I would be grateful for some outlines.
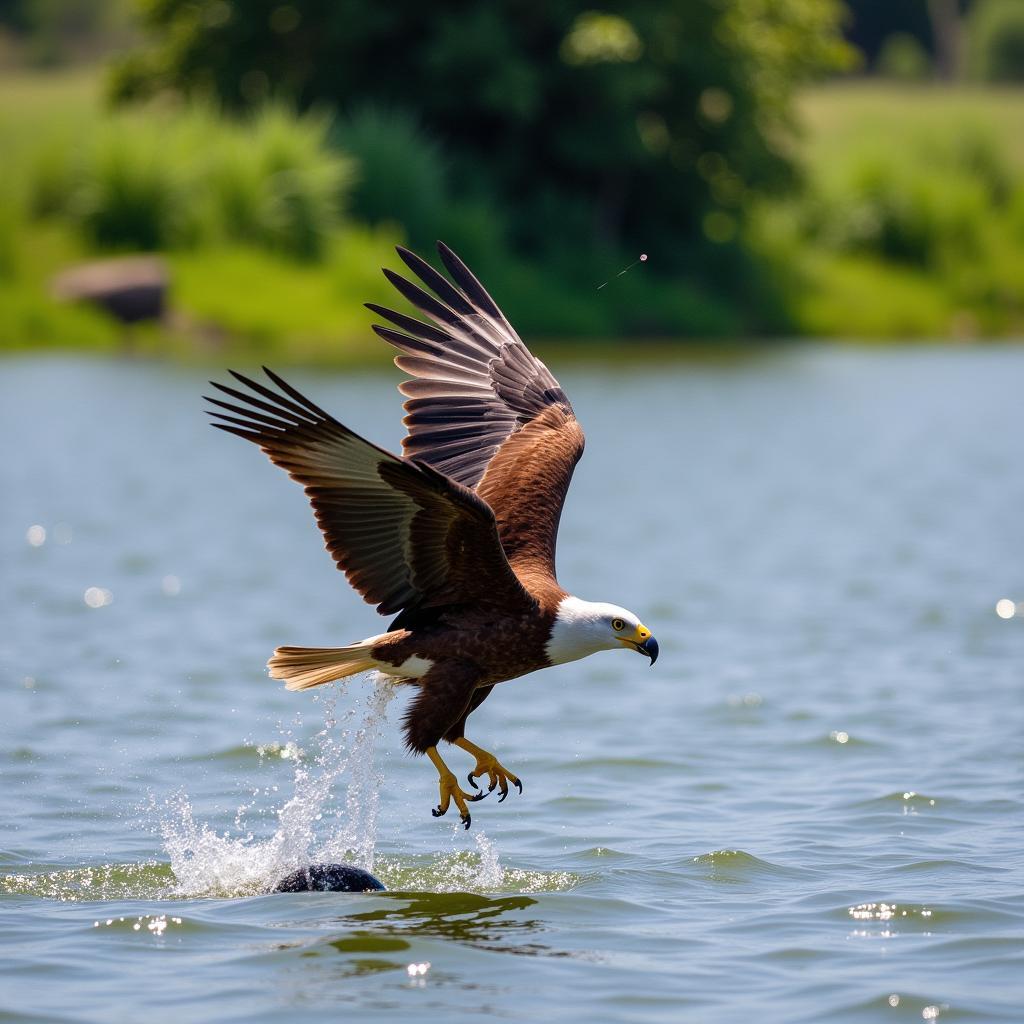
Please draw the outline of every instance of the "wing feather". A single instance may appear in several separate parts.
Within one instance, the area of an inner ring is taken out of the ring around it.
[[[406,609],[476,602],[521,605],[531,601],[510,566],[502,548],[493,511],[478,495],[430,466],[394,456],[359,437],[270,370],[264,370],[279,392],[232,371],[233,375],[248,391],[217,383],[213,386],[236,401],[208,398],[213,425],[259,445],[268,456],[304,486],[332,557],[361,595],[386,615]]]
[[[504,549],[517,573],[524,564],[553,581],[555,543],[560,515],[575,464],[582,454],[584,439],[567,397],[547,367],[528,350],[481,283],[451,249],[438,242],[438,252],[451,281],[411,251],[399,247],[399,256],[425,288],[390,270],[383,271],[399,293],[432,322],[428,323],[375,304],[367,307],[394,326],[374,325],[376,333],[400,352],[394,362],[412,377],[398,386],[406,401],[404,455],[428,464],[477,493],[493,507]]]

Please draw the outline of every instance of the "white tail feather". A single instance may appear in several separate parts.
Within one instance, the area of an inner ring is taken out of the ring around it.
[[[285,681],[287,690],[303,690],[376,668],[378,664],[369,651],[379,638],[375,637],[346,647],[332,648],[278,647],[267,664],[271,677]]]

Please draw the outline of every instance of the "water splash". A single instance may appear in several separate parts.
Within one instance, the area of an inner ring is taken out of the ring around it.
[[[376,873],[391,891],[442,893],[465,893],[486,894],[513,893],[522,894],[567,891],[582,882],[582,876],[567,871],[547,871],[506,867],[501,864],[496,843],[474,826],[475,850],[455,849],[439,854],[404,855],[400,856],[384,855],[378,858]]]
[[[261,757],[279,757],[293,766],[292,795],[279,806],[265,806],[278,787],[255,789],[252,798],[238,808],[231,831],[219,832],[205,822],[197,821],[188,795],[182,791],[151,809],[169,859],[174,881],[162,894],[171,897],[258,895],[270,891],[276,882],[296,869],[318,862],[354,864],[378,875],[389,889],[441,893],[541,892],[566,890],[579,883],[579,877],[565,872],[549,872],[502,867],[496,843],[477,828],[473,836],[475,849],[466,849],[463,831],[452,826],[452,849],[441,853],[377,855],[378,818],[384,779],[375,751],[397,685],[386,677],[371,674],[372,688],[366,697],[338,715],[337,702],[348,690],[343,683],[319,696],[324,724],[310,742],[296,743],[291,728],[282,727],[280,741],[259,746]],[[267,836],[265,824],[257,831],[250,822],[269,817],[274,821],[273,833]],[[339,801],[336,791],[347,783],[346,799]]]
[[[346,822],[319,850],[316,859],[326,861],[345,860],[369,871],[374,870],[375,852],[380,795],[384,782],[383,773],[376,763],[375,752],[381,728],[385,722],[387,707],[395,693],[398,684],[379,674],[369,699],[366,716],[362,725],[354,737],[353,750],[362,752],[353,762],[346,800]]]
[[[168,799],[158,813],[158,826],[176,880],[175,895],[244,895],[269,891],[282,876],[313,861],[343,861],[373,870],[380,793],[383,780],[373,753],[396,686],[384,677],[376,677],[357,725],[358,704],[337,717],[335,704],[347,688],[338,685],[324,701],[324,727],[315,735],[311,755],[290,743],[285,746],[293,766],[293,795],[276,810],[276,827],[270,838],[258,839],[246,825],[256,803],[241,805],[235,817],[235,829],[241,834],[219,833],[205,823],[196,821],[188,795],[182,792]],[[345,775],[349,780],[344,812],[331,810],[334,789]],[[324,818],[328,820],[328,831],[324,835]]]

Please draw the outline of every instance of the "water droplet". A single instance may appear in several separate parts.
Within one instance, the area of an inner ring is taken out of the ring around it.
[[[44,526],[37,524],[32,524],[26,532],[26,539],[29,545],[35,547],[40,547],[45,543],[47,534]]]
[[[85,592],[83,597],[85,604],[91,608],[99,608],[111,604],[113,600],[112,592],[108,589],[93,586],[88,588]]]

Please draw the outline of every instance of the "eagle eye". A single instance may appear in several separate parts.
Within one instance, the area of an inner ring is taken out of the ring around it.
[[[624,621],[620,618],[616,618],[612,620],[612,628],[616,631],[620,631],[624,629],[625,625]]]

